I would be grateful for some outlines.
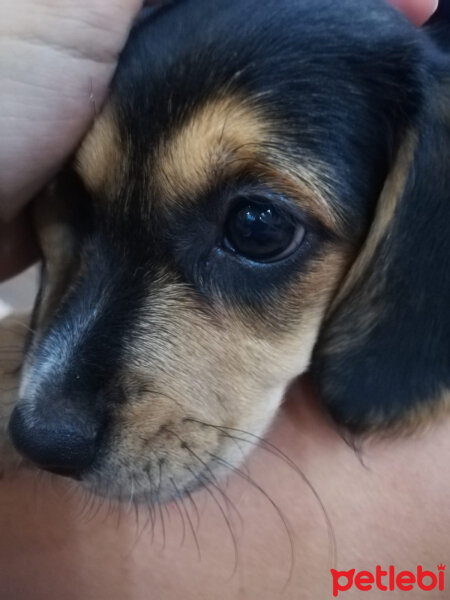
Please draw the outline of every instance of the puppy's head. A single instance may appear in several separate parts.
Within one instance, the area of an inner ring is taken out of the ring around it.
[[[97,491],[119,496],[133,492],[161,500],[207,482],[212,475],[243,457],[228,433],[234,428],[259,434],[268,426],[290,381],[307,368],[319,334],[315,367],[335,413],[342,421],[361,426],[394,419],[424,399],[434,397],[426,383],[412,390],[417,354],[437,387],[447,375],[440,331],[432,319],[441,314],[448,283],[435,294],[442,267],[435,258],[449,249],[438,225],[450,210],[443,201],[449,178],[442,159],[449,156],[450,135],[438,54],[427,39],[381,1],[369,0],[363,14],[356,0],[334,3],[326,1],[183,0],[142,16],[121,59],[110,99],[72,162],[36,207],[36,222],[44,257],[41,288],[36,305],[17,408],[9,427],[21,452],[45,468],[79,477]],[[419,327],[415,344],[404,333],[412,325]],[[394,402],[385,393],[402,391]],[[391,376],[394,371],[398,379],[391,391]],[[405,362],[395,366],[400,351]]]

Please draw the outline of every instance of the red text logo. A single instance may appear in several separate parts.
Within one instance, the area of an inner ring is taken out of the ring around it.
[[[419,589],[425,591],[431,591],[437,589],[444,592],[445,582],[445,571],[446,565],[441,564],[437,566],[437,571],[424,570],[422,566],[418,566],[416,572],[406,571],[401,571],[397,572],[394,566],[389,566],[387,570],[383,570],[381,566],[377,565],[375,573],[368,571],[362,571],[358,572],[354,569],[347,571],[339,571],[331,569],[333,592],[333,597],[338,597],[341,592],[345,592],[354,587],[361,591],[369,591],[376,589],[383,591],[411,591],[415,589]]]

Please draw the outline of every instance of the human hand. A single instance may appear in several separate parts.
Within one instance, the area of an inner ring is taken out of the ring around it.
[[[74,149],[87,129],[104,99],[120,52],[125,42],[133,19],[142,5],[142,0],[2,0],[0,14],[0,280],[7,278],[27,265],[35,253],[30,226],[24,207],[61,166]]]
[[[131,23],[142,4],[142,0],[2,0],[0,24],[0,281],[22,270],[37,254],[26,209],[26,205],[63,164],[79,142],[103,102],[121,50],[128,34]],[[437,8],[437,0],[387,0],[406,14],[416,24],[422,24]]]

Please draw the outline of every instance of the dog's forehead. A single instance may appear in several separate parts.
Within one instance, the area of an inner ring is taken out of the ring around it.
[[[196,197],[221,174],[239,169],[239,165],[256,156],[259,150],[271,140],[270,124],[259,109],[253,106],[243,97],[231,93],[211,98],[191,110],[184,120],[167,128],[156,140],[150,136],[145,144],[141,144],[138,137],[124,134],[120,113],[120,105],[114,101],[107,106],[81,147],[77,157],[77,167],[89,189],[110,200],[120,187],[122,179],[137,181],[146,177],[147,191],[154,197],[164,197],[166,202]]]
[[[385,144],[386,132],[378,125],[399,101],[399,82],[404,81],[405,95],[409,86],[407,60],[392,65],[386,58],[386,45],[390,51],[394,39],[399,45],[407,27],[382,0],[369,0],[366,12],[353,0],[346,0],[337,7],[328,1],[269,2],[209,0],[185,0],[172,3],[138,22],[122,56],[112,88],[111,99],[82,146],[77,158],[78,171],[94,195],[109,201],[119,195],[137,198],[163,199],[164,203],[198,198],[212,183],[246,169],[263,178],[280,172],[289,187],[322,210],[324,221],[333,209],[326,197],[332,186],[334,199],[357,211],[351,204],[369,193],[376,198],[386,157]],[[382,81],[387,84],[382,91],[374,88]],[[373,169],[364,180],[360,173],[368,173],[367,164]],[[295,171],[295,182],[290,176]]]
[[[97,122],[78,153],[77,167],[86,185],[102,203],[110,204],[129,196],[152,205],[152,210],[168,209],[172,206],[192,205],[222,183],[247,176],[270,185],[293,198],[301,197],[303,207],[315,215],[327,226],[332,228],[338,218],[329,201],[330,191],[328,181],[334,178],[330,167],[305,152],[300,163],[294,157],[295,151],[282,137],[268,114],[239,94],[229,93],[211,99],[200,105],[182,122],[175,127],[168,129],[155,145],[149,142],[147,147],[138,150],[132,141],[128,142],[121,136],[117,113],[113,105],[109,105]]]

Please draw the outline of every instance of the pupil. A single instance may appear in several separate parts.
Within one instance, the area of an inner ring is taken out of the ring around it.
[[[282,253],[291,243],[295,234],[295,227],[280,216],[273,206],[265,207],[252,204],[248,204],[238,208],[231,220],[228,229],[228,239],[235,251],[249,258],[264,260],[273,258]]]

